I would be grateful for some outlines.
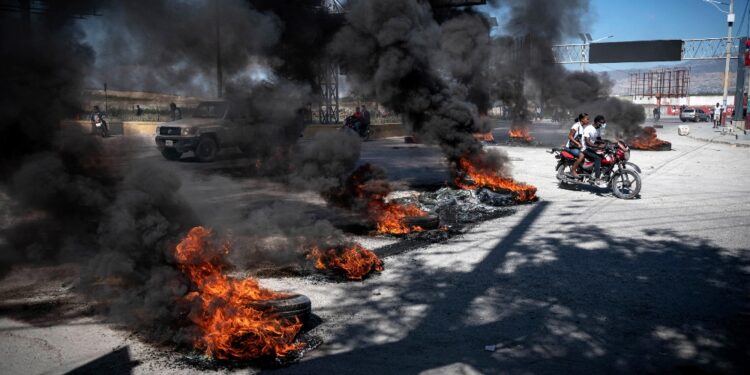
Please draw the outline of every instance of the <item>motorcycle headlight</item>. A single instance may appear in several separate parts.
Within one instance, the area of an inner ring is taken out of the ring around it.
[[[183,136],[195,135],[197,131],[197,128],[193,127],[186,127],[188,128],[183,128],[182,133]]]

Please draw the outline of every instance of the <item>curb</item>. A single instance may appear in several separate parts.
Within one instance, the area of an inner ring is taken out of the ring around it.
[[[709,139],[710,138],[699,138],[689,134],[688,133],[687,137],[695,140],[702,141],[710,143],[720,144],[731,145],[737,147],[750,148],[750,144],[736,143],[737,142],[717,140],[715,139],[719,137],[717,137]]]

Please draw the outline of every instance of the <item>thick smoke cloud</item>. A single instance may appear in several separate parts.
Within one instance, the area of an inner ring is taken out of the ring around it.
[[[89,41],[96,47],[97,57],[95,82],[89,81],[89,85],[97,87],[104,81],[114,88],[212,96],[216,95],[217,48],[221,50],[221,63],[225,81],[229,83],[246,78],[249,70],[266,67],[271,62],[264,58],[279,40],[284,26],[281,20],[271,13],[261,13],[242,0],[209,1],[205,0],[187,2],[166,0],[150,1],[139,1],[113,2],[101,11],[107,16],[87,21],[92,24],[87,28]]]
[[[494,6],[507,11],[508,17],[500,21],[503,34],[492,41],[493,57],[492,63],[493,91],[494,95],[509,107],[514,120],[520,120],[521,125],[530,120],[529,108],[531,103],[548,107],[559,107],[556,100],[567,95],[568,91],[563,82],[568,72],[561,66],[554,63],[551,46],[562,41],[567,37],[576,36],[583,30],[581,23],[588,11],[589,4],[588,0],[529,0],[491,1]]]
[[[265,14],[272,14],[283,22],[283,27],[277,45],[282,48],[273,48],[268,51],[268,57],[273,63],[273,70],[276,75],[285,79],[317,89],[318,80],[321,64],[329,59],[325,46],[329,43],[334,34],[342,25],[345,19],[340,15],[329,13],[321,4],[321,0],[299,0],[289,1],[267,0],[247,0],[254,9]]]
[[[289,177],[289,181],[292,186],[320,191],[325,191],[337,185],[341,177],[347,174],[355,168],[360,156],[361,148],[361,141],[354,135],[343,132],[320,133],[315,136],[312,141],[300,145],[296,151],[292,161],[293,170]]]
[[[491,0],[490,4],[496,7],[507,7],[509,11],[507,19],[501,21],[507,34],[517,36],[533,35],[537,38],[552,43],[557,43],[567,36],[575,36],[583,30],[582,23],[589,11],[589,0]]]
[[[639,126],[645,119],[642,107],[609,97],[612,85],[607,77],[589,73],[571,72],[554,63],[551,46],[586,31],[583,23],[589,11],[589,0],[499,0],[490,2],[493,6],[506,10],[509,18],[500,22],[505,35],[492,40],[493,52],[491,71],[493,96],[509,106],[514,119],[522,124],[528,121],[531,103],[542,106],[547,114],[553,114],[561,121],[571,120],[576,113],[604,114],[619,135],[631,136],[639,131]]]
[[[441,64],[450,74],[457,84],[460,94],[476,106],[480,114],[485,114],[491,108],[489,67],[488,63],[491,55],[490,42],[490,26],[486,15],[467,11],[452,15],[445,22],[441,23]]]
[[[48,150],[54,146],[59,119],[76,113],[79,107],[77,101],[82,79],[89,69],[94,54],[91,49],[77,41],[82,32],[70,22],[60,23],[66,19],[65,9],[58,9],[58,4],[51,4],[50,17],[28,24],[17,14],[5,12],[0,15],[0,57],[4,67],[0,71],[0,82],[3,88],[0,92],[0,178],[7,178],[24,157],[34,152]],[[69,2],[68,7],[73,8],[75,4],[85,8],[87,2]],[[52,19],[53,14],[61,18]]]
[[[228,85],[249,79],[262,80],[276,77],[315,88],[321,63],[325,58],[325,46],[343,19],[321,8],[319,0],[276,1],[270,0],[203,0],[187,2],[171,0],[137,1],[115,2],[103,10],[108,16],[92,20],[87,39],[94,46],[97,53],[96,73],[88,81],[88,86],[99,87],[104,81],[114,88],[209,96],[216,96],[216,53],[220,48],[224,80]]]
[[[84,82],[91,79],[96,56],[103,58],[99,66],[126,62],[128,75],[111,71],[110,79],[124,78],[123,84],[143,84],[172,91],[189,86],[192,80],[212,74],[215,62],[210,2],[139,2],[97,3],[98,11],[109,16],[82,22],[98,24],[103,50],[90,49],[82,40],[97,42],[82,32],[74,16],[94,9],[87,2],[50,3],[50,16],[35,16],[27,26],[19,16],[3,12],[0,54],[6,67],[0,74],[4,88],[0,112],[0,153],[0,199],[10,204],[0,212],[0,278],[11,266],[21,263],[47,264],[70,260],[81,264],[81,280],[76,289],[90,297],[108,318],[140,330],[150,339],[190,344],[192,331],[182,323],[188,307],[175,303],[190,286],[174,265],[172,250],[177,240],[191,227],[206,220],[193,212],[190,201],[183,198],[179,175],[148,163],[128,160],[127,147],[112,148],[115,140],[102,141],[77,128],[60,130],[60,120],[75,116],[82,106],[77,102]],[[245,112],[256,126],[246,130],[253,155],[265,163],[290,159],[289,151],[301,133],[300,109],[310,98],[309,79],[287,80],[281,73],[272,84],[249,83],[241,73],[250,62],[264,60],[292,77],[312,77],[308,73],[298,72],[269,51],[283,41],[283,20],[272,13],[256,11],[248,3],[222,1],[224,65],[228,77],[227,100]],[[237,234],[259,239],[258,245],[241,246],[235,263],[243,266],[262,257],[278,263],[300,259],[300,249],[305,241],[341,241],[342,234],[329,223],[309,215],[300,215],[295,205],[275,203],[239,219]],[[315,144],[302,153],[297,174],[300,180],[330,179],[352,167],[360,148],[351,146],[337,166],[325,166],[325,161],[339,158],[336,152],[323,156]],[[290,246],[268,246],[274,236],[288,239]],[[303,56],[292,47],[286,49],[287,56]]]
[[[606,117],[610,134],[617,136],[633,137],[641,132],[640,126],[645,120],[645,113],[642,107],[631,102],[610,97],[612,83],[606,75],[597,75],[592,73],[574,72],[565,75],[561,83],[558,97],[552,98],[551,102],[559,106],[560,110],[571,113],[588,113],[592,116],[601,114]]]
[[[63,4],[50,4],[49,18],[25,18],[18,14],[7,12],[0,13],[0,58],[4,62],[0,73],[0,83],[3,88],[0,92],[0,186],[14,203],[9,209],[11,216],[18,218],[0,231],[0,251],[3,255],[0,264],[0,277],[16,262],[44,260],[57,253],[59,248],[68,248],[72,237],[66,233],[69,227],[89,222],[66,211],[71,206],[82,206],[82,211],[91,212],[104,197],[97,192],[108,181],[87,176],[89,170],[98,169],[97,154],[100,148],[96,142],[79,136],[76,132],[59,132],[59,119],[75,114],[79,107],[76,98],[81,88],[80,84],[93,56],[91,49],[77,41],[82,32],[70,22],[72,15],[89,5],[85,0]],[[32,211],[27,205],[33,208],[46,205],[50,210]],[[84,154],[92,157],[81,158]]]
[[[347,14],[348,24],[335,36],[330,49],[341,62],[348,75],[352,77],[358,92],[374,97],[379,102],[403,116],[409,126],[428,141],[438,144],[450,160],[480,153],[481,145],[470,135],[481,128],[477,106],[465,100],[465,92],[461,93],[442,75],[435,62],[440,58],[435,54],[441,50],[441,28],[435,19],[428,3],[414,0],[404,1],[391,0],[381,1],[353,1]]]

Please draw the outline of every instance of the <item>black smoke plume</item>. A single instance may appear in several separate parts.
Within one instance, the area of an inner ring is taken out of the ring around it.
[[[331,51],[342,64],[358,91],[374,98],[380,103],[404,117],[407,126],[430,142],[438,144],[449,159],[453,161],[465,156],[479,154],[482,149],[481,144],[472,138],[472,133],[482,129],[477,106],[466,100],[467,92],[456,87],[442,73],[437,62],[440,58],[453,59],[463,54],[462,50],[449,50],[440,56],[442,36],[441,27],[435,19],[429,3],[415,0],[401,1],[392,0],[380,1],[361,0],[352,2],[347,15],[348,22],[336,35],[331,45]],[[458,40],[465,40],[447,25],[446,37],[454,37]],[[453,73],[466,80],[467,74],[458,70],[454,64]]]
[[[96,56],[102,57],[104,66],[119,58],[132,68],[129,75],[112,74],[131,89],[131,76],[145,86],[180,89],[196,79],[213,73],[215,51],[209,22],[212,2],[140,2],[98,3],[97,11],[108,16],[76,23],[77,17],[93,8],[88,2],[51,3],[48,16],[34,16],[27,24],[21,16],[3,12],[0,53],[5,68],[0,75],[4,87],[0,115],[0,200],[4,204],[0,226],[0,278],[15,264],[50,264],[73,261],[81,265],[81,278],[76,290],[91,298],[98,310],[113,321],[138,330],[148,339],[190,344],[194,334],[183,318],[189,307],[174,303],[189,290],[189,283],[175,267],[172,252],[177,241],[191,227],[206,221],[191,209],[195,204],[183,198],[183,188],[178,174],[155,165],[131,160],[121,140],[97,138],[78,128],[60,129],[60,120],[74,117],[82,109],[78,99],[85,82],[91,82]],[[273,67],[285,66],[268,50],[279,43],[283,21],[272,13],[256,11],[246,3],[222,1],[222,12],[228,11],[223,21],[224,63],[228,77],[227,100],[242,108],[256,126],[247,130],[253,156],[266,160],[288,153],[301,132],[300,109],[310,96],[310,89],[303,78],[295,81],[278,76],[272,84],[248,84],[240,72],[255,59],[271,61]],[[249,256],[235,263],[244,265],[261,253],[273,262],[289,261],[290,254],[299,257],[302,242],[338,241],[342,233],[323,220],[297,212],[295,205],[276,203],[240,218],[245,222],[237,227],[241,235],[269,239],[275,236],[286,238],[292,246],[249,246],[237,254]],[[337,159],[337,154],[319,157],[312,146],[299,164],[306,167],[300,178],[330,178],[348,167],[351,161],[341,163],[341,167],[325,166],[321,159]],[[85,37],[80,25],[94,25],[93,37],[103,38],[104,51],[89,47],[83,40],[93,42],[91,33]],[[354,154],[346,160],[358,158],[358,146],[346,151]]]
[[[61,128],[60,121],[78,114],[81,86],[93,63],[94,55],[91,49],[81,42],[83,34],[74,21],[82,14],[90,14],[94,6],[86,2],[68,2],[64,5],[51,3],[47,14],[25,18],[17,14],[3,13],[1,55],[5,68],[1,74],[3,85],[0,134],[3,146],[1,183],[11,205],[10,219],[0,229],[0,253],[4,254],[0,276],[19,263],[40,265],[73,262],[81,264],[81,280],[75,289],[91,298],[111,319],[145,329],[146,334],[163,339],[175,339],[175,319],[180,315],[171,298],[184,292],[187,285],[171,266],[170,241],[196,222],[188,205],[179,195],[180,184],[175,176],[166,171],[136,162],[125,163],[128,148],[119,148],[109,140],[105,142],[80,128]]]
[[[217,52],[220,51],[223,79],[227,84],[248,78],[252,71],[263,71],[272,62],[265,58],[278,42],[284,26],[281,20],[272,13],[261,13],[242,0],[203,1],[187,2],[162,0],[152,1],[137,0],[124,2],[112,2],[102,10],[107,16],[90,20],[88,40],[95,46],[97,58],[95,82],[89,81],[89,85],[98,87],[101,82],[108,82],[112,88],[210,96],[217,96]]]

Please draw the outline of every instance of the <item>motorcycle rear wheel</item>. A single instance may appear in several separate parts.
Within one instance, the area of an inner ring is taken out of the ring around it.
[[[560,184],[560,185],[565,186],[574,185],[566,181],[567,176],[566,178],[565,172],[566,168],[569,168],[569,166],[563,163],[558,166],[556,176]]]
[[[632,199],[638,196],[642,186],[642,183],[639,174],[631,170],[621,170],[612,176],[610,183],[610,188],[612,192],[617,198],[624,199]]]

